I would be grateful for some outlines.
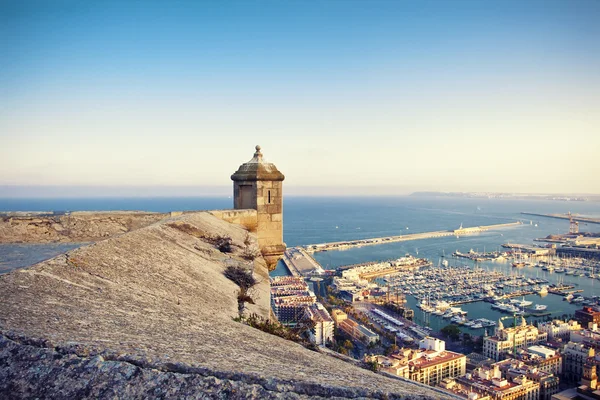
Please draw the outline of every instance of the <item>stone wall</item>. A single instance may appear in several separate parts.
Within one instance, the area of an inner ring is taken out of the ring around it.
[[[260,246],[281,246],[283,243],[283,226],[282,181],[257,181],[257,197],[258,229],[257,233]]]
[[[209,213],[224,221],[242,226],[252,233],[257,233],[257,210],[247,209],[245,210],[215,210],[209,211]]]

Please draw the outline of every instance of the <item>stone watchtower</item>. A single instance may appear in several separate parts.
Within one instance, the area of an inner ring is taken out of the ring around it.
[[[257,209],[257,227],[256,231],[261,252],[270,270],[274,269],[286,248],[283,242],[282,199],[282,182],[285,177],[274,165],[263,160],[260,146],[256,146],[256,151],[252,159],[246,163],[242,164],[239,168],[231,177],[234,187],[234,209]]]

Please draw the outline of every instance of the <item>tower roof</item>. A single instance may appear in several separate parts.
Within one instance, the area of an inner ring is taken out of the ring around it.
[[[258,144],[255,148],[256,150],[252,159],[241,165],[235,173],[230,177],[234,181],[255,181],[259,180],[272,181],[282,181],[285,179],[284,175],[280,172],[274,164],[265,161],[261,152],[261,148]]]

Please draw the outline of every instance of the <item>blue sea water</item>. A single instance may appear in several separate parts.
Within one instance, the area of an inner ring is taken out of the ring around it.
[[[535,238],[568,231],[568,221],[542,217],[522,215],[522,211],[541,213],[565,213],[569,211],[590,216],[600,217],[600,202],[571,202],[559,201],[405,196],[401,197],[347,197],[343,198],[287,197],[284,203],[284,241],[290,246],[441,230],[458,228],[461,224],[466,227],[522,221],[524,225],[459,238],[451,237],[402,242],[337,251],[316,253],[315,258],[326,268],[369,261],[393,259],[408,253],[428,258],[436,265],[442,254],[449,255],[456,250],[467,252],[471,249],[482,251],[496,250],[505,242],[531,244]],[[232,199],[224,197],[202,198],[186,197],[182,198],[96,198],[64,199],[0,199],[0,211],[29,211],[132,210],[156,211],[224,209],[232,208]],[[600,295],[600,281],[587,278],[548,273],[537,268],[525,268],[518,271],[521,275],[545,277],[555,284],[559,280],[574,284],[588,296]],[[561,301],[560,296],[548,295],[542,300],[532,296],[536,303],[547,304],[556,316],[573,312],[578,307]],[[481,317],[496,318],[503,315],[489,308],[488,303],[475,303],[463,306],[471,318]],[[7,254],[23,254],[24,248],[12,249],[4,245],[0,247],[0,265],[6,270],[9,263]],[[482,267],[513,273],[509,263],[481,263]],[[434,316],[427,322],[424,315],[418,311],[415,315],[436,329],[448,322]],[[600,224],[581,224],[581,231],[600,232]],[[281,264],[274,274],[287,274]],[[414,307],[416,299],[408,298],[409,304]],[[54,252],[44,252],[44,257],[51,257]],[[29,260],[40,261],[38,256]],[[55,248],[56,253],[63,249]]]
[[[508,222],[518,220],[540,222],[537,231],[530,230],[520,236],[528,237],[530,233],[544,234],[563,232],[569,227],[566,221],[520,215],[521,211],[544,213],[563,213],[570,212],[600,217],[600,202],[573,202],[538,200],[519,200],[405,196],[401,197],[287,197],[284,202],[284,239],[288,246],[294,246],[333,241],[355,239],[457,228],[462,224],[466,227]],[[107,198],[66,198],[14,199],[0,198],[0,211],[67,211],[98,210],[138,210],[160,212],[179,210],[203,210],[232,208],[233,202],[229,197],[199,197]],[[583,225],[581,229],[600,230],[600,225]]]

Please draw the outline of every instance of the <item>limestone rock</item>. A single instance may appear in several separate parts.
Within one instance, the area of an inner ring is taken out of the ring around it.
[[[266,265],[261,256],[250,262],[243,257],[249,233],[243,227],[230,224],[208,213],[200,212],[167,218],[157,223],[80,248],[30,267],[0,276],[0,397],[81,398],[150,398],[154,397],[211,398],[314,398],[325,397],[356,398],[439,398],[447,396],[426,387],[381,376],[234,321],[237,311],[238,286],[222,275],[227,264],[244,263],[253,269],[258,281],[255,303],[248,311],[265,317],[269,317],[269,283]],[[213,237],[231,237],[231,252],[221,252],[214,244]]]

